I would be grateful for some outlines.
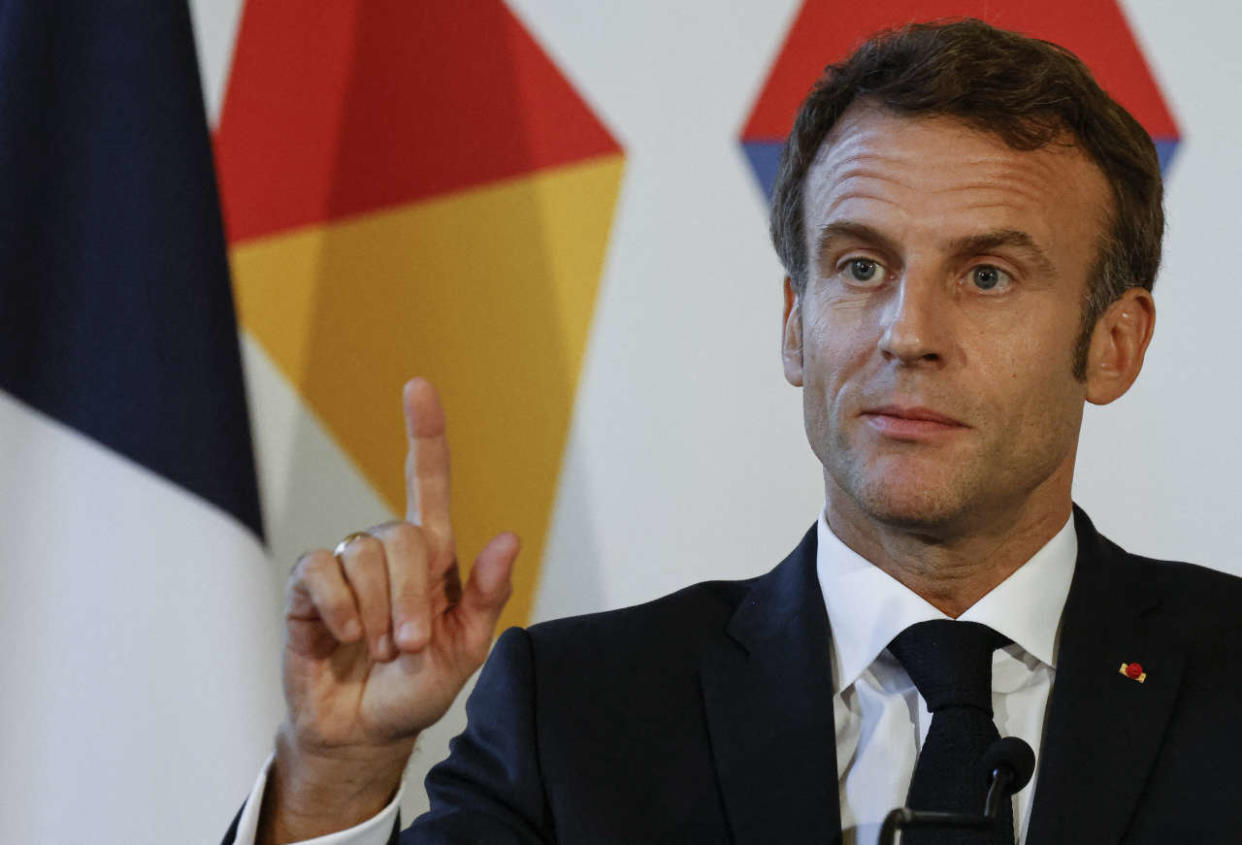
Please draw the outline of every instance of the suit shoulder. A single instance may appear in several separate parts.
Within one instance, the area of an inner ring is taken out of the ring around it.
[[[1194,563],[1158,559],[1122,552],[1127,559],[1127,567],[1136,577],[1138,582],[1149,588],[1158,596],[1165,613],[1182,618],[1190,628],[1242,632],[1242,615],[1237,611],[1242,604],[1242,577]]]
[[[638,656],[648,652],[660,654],[665,660],[677,653],[698,653],[706,642],[714,639],[722,632],[742,600],[757,579],[701,582],[648,602],[623,608],[542,622],[528,628],[535,651],[543,655],[564,658],[576,653],[585,657],[627,654]]]
[[[1191,598],[1213,604],[1222,603],[1236,607],[1242,599],[1242,577],[1204,565],[1181,561],[1164,560],[1129,554],[1131,565],[1143,572],[1144,578],[1160,587],[1163,596],[1173,598]]]

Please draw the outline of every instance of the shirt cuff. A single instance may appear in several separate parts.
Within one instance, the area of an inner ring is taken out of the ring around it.
[[[404,789],[403,781],[394,799],[375,816],[349,829],[302,841],[295,845],[386,845],[398,818],[399,805]],[[275,754],[268,757],[248,797],[239,822],[234,845],[254,845],[257,833],[257,826],[270,768]]]

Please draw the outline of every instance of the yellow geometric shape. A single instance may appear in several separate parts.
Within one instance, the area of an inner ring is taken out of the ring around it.
[[[400,401],[401,384],[412,375],[428,376],[439,389],[447,414],[453,457],[453,521],[464,568],[497,531],[514,529],[524,540],[512,597],[500,625],[526,624],[536,585],[623,165],[623,155],[614,154],[339,222],[245,242],[233,248],[230,255],[239,321],[261,344],[394,513],[404,515],[404,434]]]

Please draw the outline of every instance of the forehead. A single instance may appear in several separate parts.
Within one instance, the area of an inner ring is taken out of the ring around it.
[[[1064,252],[1069,261],[1092,261],[1111,208],[1111,192],[1101,169],[1067,139],[1032,151],[1015,150],[998,137],[978,130],[951,116],[907,117],[865,102],[851,106],[822,144],[806,176],[804,225],[812,253],[824,226],[844,220],[878,228],[893,236],[942,235],[946,240],[998,229],[1023,231],[1047,250]]]

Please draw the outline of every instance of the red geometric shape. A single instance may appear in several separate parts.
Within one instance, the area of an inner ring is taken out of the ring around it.
[[[1138,679],[1143,673],[1143,667],[1138,663],[1129,663],[1126,667],[1125,674],[1132,679]]]
[[[947,18],[976,17],[1004,29],[1015,30],[1059,44],[1071,50],[1089,66],[1101,86],[1142,124],[1155,140],[1176,143],[1179,131],[1128,25],[1115,0],[1044,0],[1040,2],[993,0],[874,0],[862,4],[840,0],[805,0],[741,134],[742,143],[783,141],[791,128],[797,108],[827,64],[843,58],[874,32],[909,22]]]
[[[513,14],[498,0],[455,0],[451,3],[402,0],[340,0],[292,5],[274,0],[251,0],[245,6],[216,142],[217,165],[229,241],[235,243],[298,226],[321,223],[619,151],[620,147]]]

